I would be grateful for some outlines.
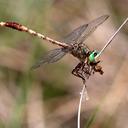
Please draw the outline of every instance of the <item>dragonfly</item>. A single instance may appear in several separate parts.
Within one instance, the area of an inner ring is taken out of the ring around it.
[[[66,55],[68,53],[72,54],[75,57],[79,59],[79,61],[80,61],[72,71],[72,74],[82,79],[84,83],[89,77],[90,77],[92,73],[99,72],[102,76],[103,72],[102,67],[98,65],[100,61],[96,61],[95,58],[98,54],[98,51],[96,50],[90,50],[88,46],[84,43],[85,39],[93,32],[94,32],[96,28],[100,25],[107,19],[108,19],[109,15],[103,15],[93,20],[86,24],[84,24],[80,26],[67,35],[62,41],[57,41],[53,39],[36,32],[28,28],[27,27],[15,22],[0,22],[0,26],[10,27],[19,31],[27,32],[30,34],[38,37],[48,41],[54,44],[61,46],[61,48],[54,49],[50,51],[39,60],[32,67],[32,69],[35,69],[39,67],[43,64],[53,63],[56,62]]]
[[[7,27],[18,30],[19,31],[26,32],[30,34],[38,37],[57,45],[61,47],[59,48],[57,48],[50,51],[36,62],[32,67],[32,69],[35,69],[40,67],[41,65],[46,64],[53,63],[58,61],[62,58],[67,54],[69,53],[70,54],[77,58],[78,58],[79,62],[74,68],[72,71],[72,74],[82,79],[84,83],[85,83],[88,78],[93,74],[96,72],[97,72],[102,75],[104,73],[101,66],[99,65],[100,61],[99,59],[98,61],[94,58],[100,53],[96,50],[90,50],[90,48],[84,43],[85,39],[91,35],[91,33],[95,31],[97,27],[101,25],[102,23],[108,19],[109,15],[103,15],[93,20],[86,24],[84,24],[75,29],[65,37],[62,41],[58,41],[48,37],[33,30],[28,28],[27,27],[16,22],[0,22],[0,26],[3,27]]]

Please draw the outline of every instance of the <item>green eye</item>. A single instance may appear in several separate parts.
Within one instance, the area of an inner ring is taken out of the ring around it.
[[[92,52],[89,57],[89,61],[91,62],[95,62],[95,58],[99,52],[95,50],[95,51]]]

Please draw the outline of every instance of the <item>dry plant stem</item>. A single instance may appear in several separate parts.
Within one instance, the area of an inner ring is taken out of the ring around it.
[[[77,128],[80,128],[80,117],[81,111],[82,101],[85,93],[86,99],[87,101],[88,99],[87,89],[85,84],[84,82],[82,90],[80,93],[80,98],[78,110],[77,124]]]
[[[0,22],[0,26],[3,27],[7,27],[18,30],[19,31],[26,32],[32,35],[36,36],[40,38],[42,38],[42,39],[57,45],[64,47],[69,47],[69,45],[65,44],[67,43],[57,41],[44,35],[33,30],[28,28],[27,27],[15,22]]]
[[[99,57],[102,53],[112,41],[114,38],[125,24],[127,23],[128,19],[127,17],[126,19],[121,25],[118,29],[109,39],[105,45],[99,53],[95,58],[95,59]]]
[[[80,120],[81,108],[83,97],[85,93],[86,99],[87,101],[87,92],[85,82],[82,83],[84,84],[82,90],[80,94],[81,95],[80,98],[78,110],[78,114],[77,123],[77,128],[80,128]],[[95,59],[101,55],[102,53],[112,41],[117,34],[123,26],[127,23],[128,19],[127,17],[126,19],[118,29],[110,38],[106,44],[105,45],[100,52],[95,58]]]

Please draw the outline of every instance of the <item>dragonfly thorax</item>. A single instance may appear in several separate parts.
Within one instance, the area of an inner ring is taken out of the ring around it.
[[[71,53],[73,56],[78,58],[79,60],[84,62],[87,57],[89,57],[90,53],[90,49],[84,44],[76,44],[74,45],[73,46],[71,52]]]

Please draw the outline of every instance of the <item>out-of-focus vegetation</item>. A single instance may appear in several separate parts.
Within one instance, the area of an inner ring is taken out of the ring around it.
[[[35,37],[33,37],[28,34],[1,27],[0,30],[0,128],[18,128],[22,127],[27,128],[71,128],[76,127],[78,101],[82,83],[81,80],[71,75],[71,71],[78,62],[78,60],[69,55],[64,58],[55,64],[45,65],[36,70],[30,70],[31,66],[42,56],[49,50],[58,47]],[[128,8],[128,0],[83,0],[17,0],[0,0],[0,21],[15,21],[23,24],[54,39],[61,40],[67,34],[80,25],[85,23],[104,14],[109,14],[110,16],[109,20],[99,27],[96,31],[86,42],[91,49],[95,49],[96,48],[100,50],[111,35],[127,16]],[[127,24],[114,40],[111,46],[106,50],[101,58],[104,71],[105,72],[103,76],[96,74],[89,79],[87,83],[90,99],[87,103],[83,102],[81,122],[83,128],[126,128],[128,124],[128,96],[127,92],[128,84],[128,70],[127,66],[128,62],[128,56],[127,52],[128,44],[127,34],[128,28]]]

